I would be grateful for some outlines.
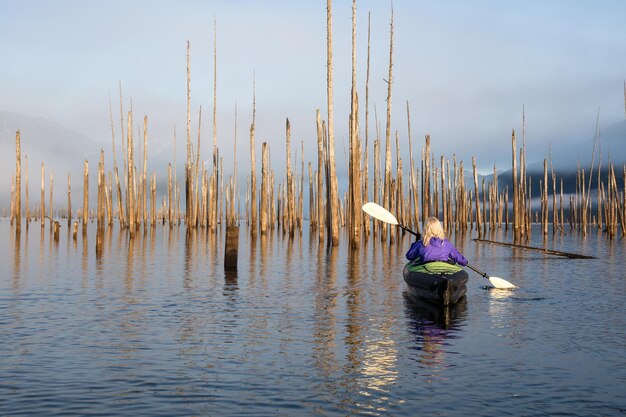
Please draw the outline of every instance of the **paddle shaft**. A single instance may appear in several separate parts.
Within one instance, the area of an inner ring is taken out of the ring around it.
[[[477,273],[484,277],[488,279],[490,278],[487,274],[481,271],[472,265],[470,265],[469,263],[465,265]]]
[[[397,226],[409,233],[410,233],[418,237],[418,239],[421,238],[421,234],[418,233],[413,231],[401,224],[397,224]]]

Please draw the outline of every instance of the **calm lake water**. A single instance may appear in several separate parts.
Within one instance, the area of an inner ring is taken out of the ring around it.
[[[33,222],[17,243],[8,219],[0,219],[0,415],[74,416],[93,415],[207,416],[239,415],[270,416],[425,415],[448,416],[626,416],[626,267],[624,239],[609,241],[593,230],[585,240],[575,233],[548,239],[547,248],[591,255],[599,259],[577,260],[473,242],[471,234],[451,238],[472,264],[491,275],[507,279],[520,287],[512,291],[489,289],[487,280],[471,271],[466,300],[448,311],[416,302],[407,296],[401,273],[411,237],[391,246],[372,239],[357,251],[350,251],[344,239],[340,248],[328,249],[306,230],[291,242],[281,231],[251,240],[244,225],[240,230],[238,271],[225,274],[223,264],[225,233],[197,232],[186,240],[184,228],[155,227],[131,241],[116,228],[106,234],[102,258],[95,257],[95,224],[89,224],[88,239],[74,241],[64,223],[58,243],[51,239],[49,228]],[[501,232],[487,237],[508,242],[511,236]],[[544,245],[537,229],[529,245]]]

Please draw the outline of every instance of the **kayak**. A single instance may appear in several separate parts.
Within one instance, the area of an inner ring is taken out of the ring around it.
[[[403,272],[403,276],[408,288],[408,293],[417,298],[441,305],[451,305],[456,303],[465,295],[467,290],[466,285],[469,277],[467,272],[457,265],[453,265],[445,262],[431,262],[424,264],[417,264],[409,263],[405,265]]]

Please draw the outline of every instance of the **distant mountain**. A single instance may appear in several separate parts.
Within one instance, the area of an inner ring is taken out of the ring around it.
[[[38,201],[41,181],[41,163],[45,163],[46,179],[46,189],[49,185],[50,172],[54,172],[54,181],[55,197],[67,188],[67,174],[71,173],[72,189],[82,190],[83,159],[88,159],[90,163],[90,172],[95,172],[100,148],[107,145],[96,141],[85,135],[62,126],[54,121],[43,118],[30,117],[6,111],[0,111],[0,176],[3,180],[0,186],[0,207],[8,207],[10,200],[10,179],[15,171],[15,145],[16,131],[20,130],[22,159],[23,183],[25,179],[25,157],[28,157],[29,190],[31,201]]]
[[[33,155],[40,153],[47,155],[60,155],[66,157],[71,154],[75,155],[80,152],[86,156],[92,156],[97,155],[100,147],[107,144],[100,143],[85,135],[64,127],[55,121],[43,118],[30,117],[11,112],[1,111],[0,116],[0,146],[4,149],[6,145],[12,147],[14,154],[15,140],[15,132],[20,129],[22,140],[22,145],[28,154],[29,150]],[[35,145],[29,148],[30,144]]]
[[[591,166],[592,156],[595,158],[595,167],[601,161],[603,166],[607,165],[610,160],[616,165],[620,165],[626,162],[626,119],[620,122],[612,124],[605,128],[600,126],[597,143],[594,136],[588,138],[584,140],[577,140],[573,139],[568,146],[552,150],[552,162],[555,169],[575,171],[578,163],[587,168]],[[529,172],[539,171],[543,172],[543,161],[528,162],[527,168]],[[594,152],[594,142],[596,142],[595,153]]]
[[[90,137],[63,126],[55,121],[38,117],[30,117],[7,111],[0,111],[0,216],[2,207],[9,210],[10,202],[11,177],[15,172],[15,143],[16,131],[20,130],[22,161],[22,199],[25,195],[26,155],[28,159],[29,195],[31,205],[39,203],[41,182],[41,163],[45,163],[46,202],[49,196],[50,173],[54,173],[54,203],[56,207],[62,207],[66,204],[67,188],[67,174],[71,174],[71,185],[74,205],[82,203],[83,175],[83,162],[86,158],[89,163],[90,187],[90,205],[96,199],[95,180],[100,149],[105,151],[105,169],[108,175],[112,170],[111,142],[98,142]],[[172,157],[172,144],[154,141],[150,143],[148,154],[148,166],[149,172],[157,171],[157,195],[163,195],[167,186],[167,165]],[[121,144],[117,142],[117,154],[120,172],[123,173]],[[179,155],[178,164],[179,176],[184,164],[184,156]]]
[[[618,188],[623,190],[622,168],[626,161],[626,119],[600,130],[599,138],[594,155],[594,137],[585,141],[574,142],[568,148],[552,153],[552,167],[548,159],[548,181],[549,193],[552,194],[551,168],[555,171],[557,179],[557,192],[560,192],[560,183],[562,178],[564,193],[574,193],[576,189],[576,173],[578,165],[584,169],[586,180],[588,180],[593,156],[594,162],[594,172],[591,187],[594,191],[597,187],[597,172],[599,163],[601,163],[602,178],[606,178],[609,161],[614,164],[615,171]],[[544,166],[543,161],[528,162],[526,168],[528,176],[532,177],[532,196],[537,198],[540,194],[540,183],[543,179]],[[512,175],[512,169],[498,173],[498,183],[501,190],[508,185],[511,193]],[[486,183],[493,181],[493,175],[488,175],[483,177]]]
[[[548,169],[548,193],[552,195],[552,170],[554,170],[557,180],[556,188],[557,193],[561,193],[561,181],[563,181],[563,194],[572,194],[576,192],[578,166],[584,169],[586,185],[588,188],[589,173],[592,163],[592,155],[594,161],[593,166],[594,170],[590,190],[597,190],[598,167],[601,162],[601,177],[606,184],[609,162],[613,163],[618,190],[624,190],[623,167],[626,162],[626,120],[612,124],[605,128],[600,128],[594,156],[594,137],[583,140],[572,140],[569,146],[552,149],[551,160],[548,154],[545,155]],[[544,175],[544,163],[543,158],[539,160],[529,160],[526,164],[526,170],[527,176],[530,180],[532,199],[539,198]],[[512,197],[512,168],[498,171],[498,186],[501,193],[508,186],[509,197]],[[493,183],[493,174],[478,175],[479,187],[483,180],[487,184]],[[471,171],[466,171],[466,184],[473,189],[473,175]],[[518,141],[518,152],[521,145]],[[517,155],[519,161],[519,151]]]
[[[617,163],[626,162],[626,119],[624,121],[610,125],[605,129],[600,131],[600,142],[602,150],[607,153],[612,161]]]

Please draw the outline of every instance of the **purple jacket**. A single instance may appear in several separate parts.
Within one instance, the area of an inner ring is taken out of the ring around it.
[[[468,261],[456,249],[449,240],[432,237],[428,246],[424,246],[422,240],[413,243],[405,256],[411,261],[415,260],[419,260],[420,263],[424,263],[434,261],[447,261],[451,259],[458,264],[463,266],[467,265]]]

